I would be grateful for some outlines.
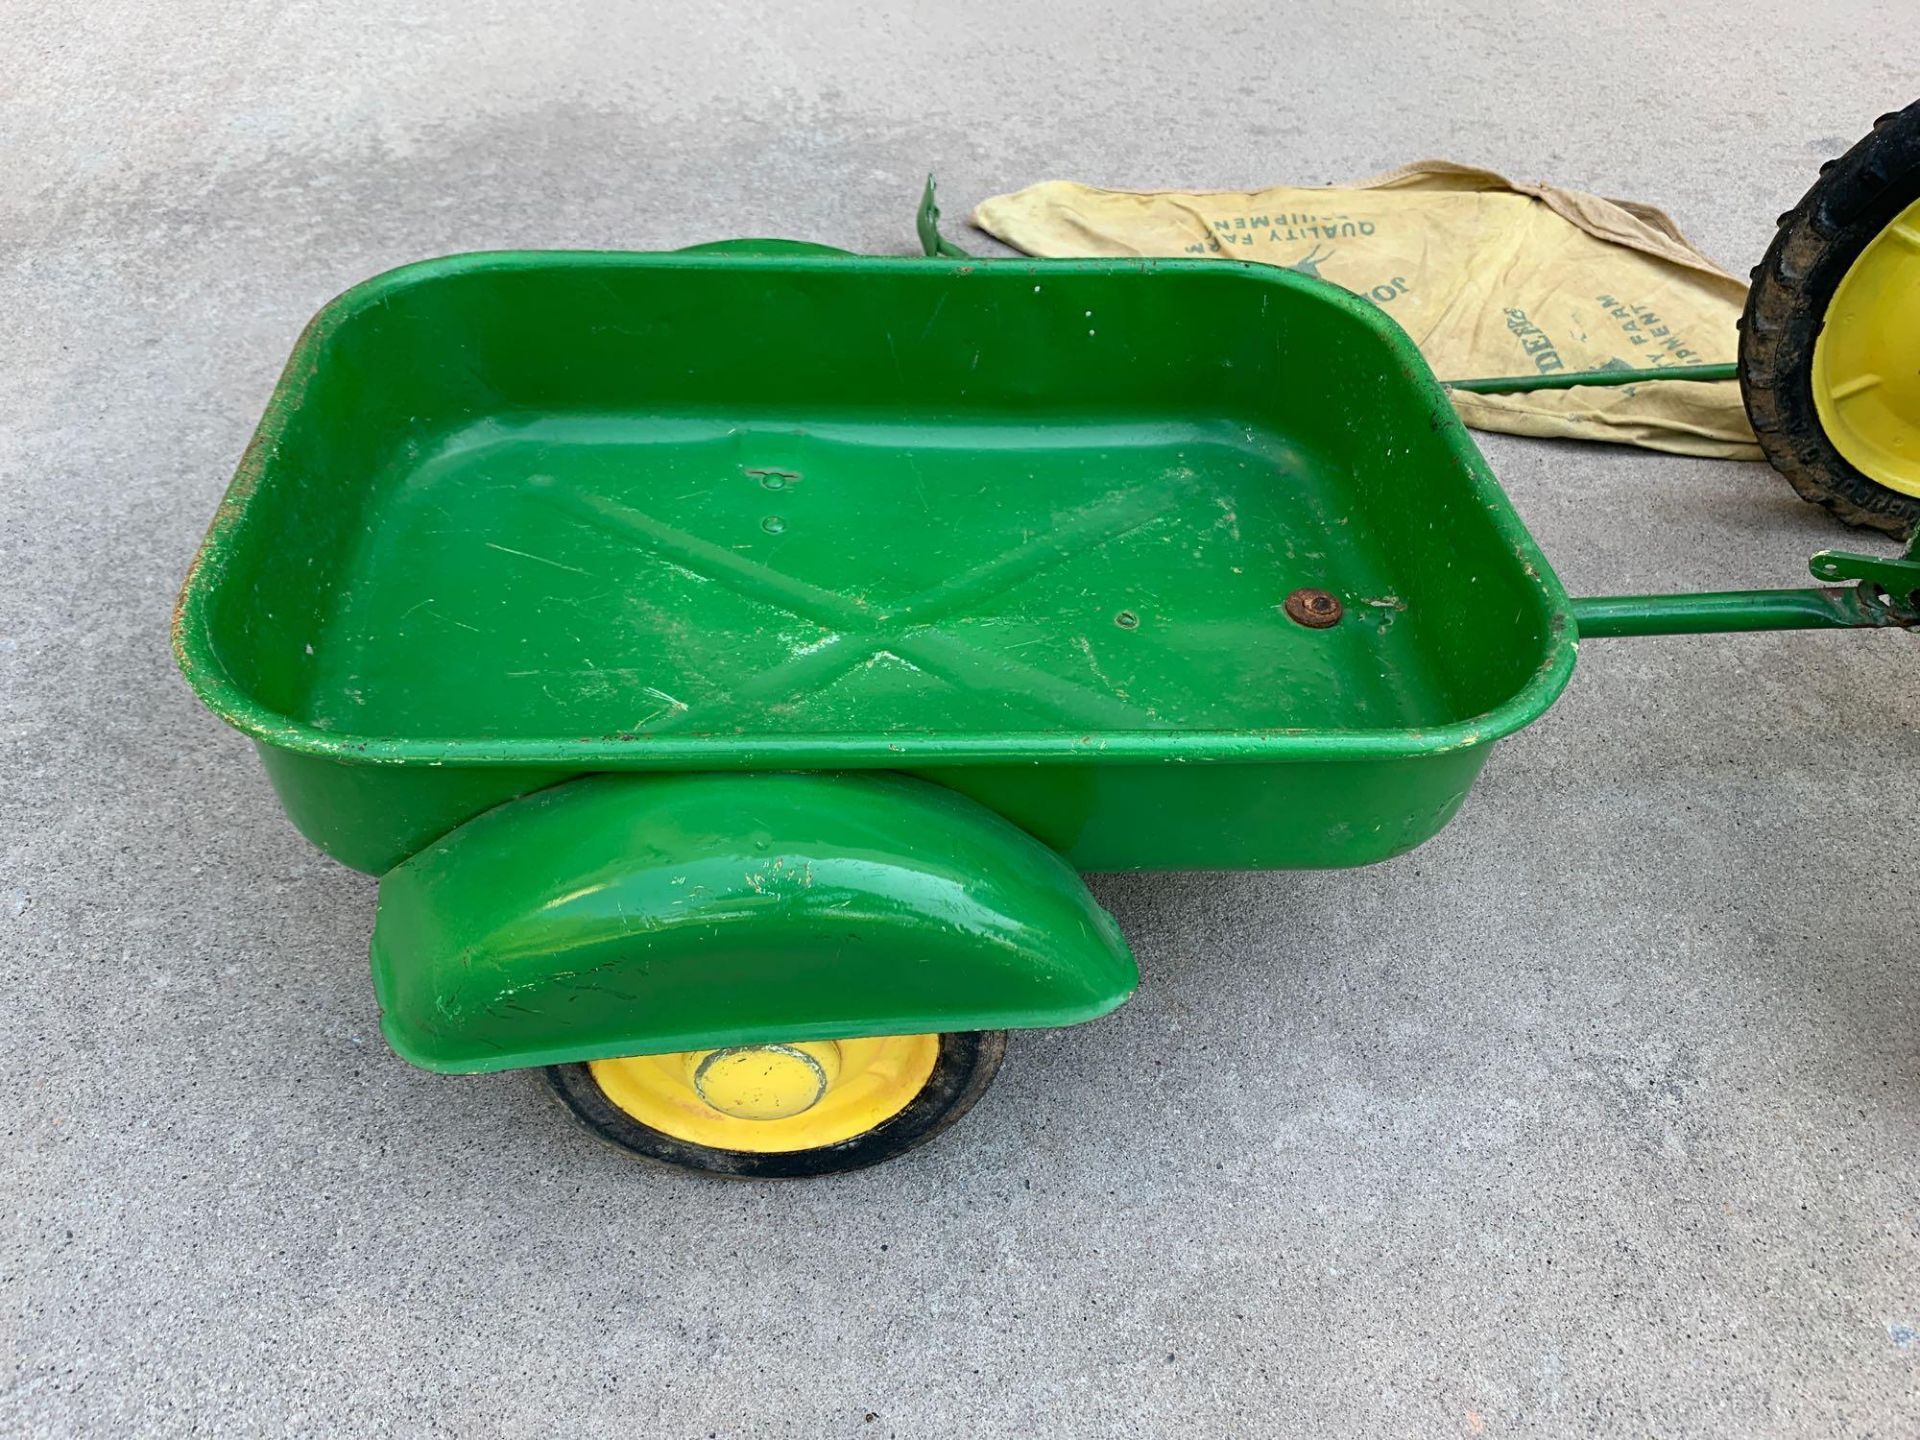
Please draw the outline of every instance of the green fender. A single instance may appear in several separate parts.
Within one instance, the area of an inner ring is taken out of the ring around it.
[[[891,775],[597,775],[505,803],[466,823],[383,877],[371,953],[386,1038],[400,1056],[432,1071],[482,1071],[751,1042],[1067,1025],[1113,1010],[1137,987],[1139,973],[1118,928],[1058,854],[975,802],[927,782]]]

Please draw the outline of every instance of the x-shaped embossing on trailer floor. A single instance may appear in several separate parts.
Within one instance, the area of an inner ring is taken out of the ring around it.
[[[546,491],[545,497],[578,518],[646,552],[832,632],[829,639],[759,673],[732,693],[735,704],[771,703],[816,691],[885,653],[974,693],[997,694],[1023,707],[1045,707],[1070,725],[1112,729],[1165,728],[1167,723],[1148,706],[1132,704],[1120,690],[1064,677],[1027,664],[1004,650],[988,650],[938,627],[940,621],[995,597],[1079,555],[1128,536],[1166,518],[1192,484],[1171,478],[1165,484],[1136,488],[1083,505],[985,563],[946,578],[884,612],[875,612],[868,601],[792,577],[662,521],[644,510],[604,496],[568,490]],[[643,727],[654,734],[686,724],[692,711],[685,708]],[[1076,641],[1097,673],[1090,639],[1083,631]]]

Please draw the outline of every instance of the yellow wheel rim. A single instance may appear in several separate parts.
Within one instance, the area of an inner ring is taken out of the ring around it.
[[[755,1153],[786,1153],[837,1144],[863,1134],[901,1112],[925,1088],[939,1054],[939,1035],[924,1035],[750,1045],[590,1062],[591,1075],[609,1101],[635,1120],[676,1139],[712,1148]]]
[[[1914,203],[1874,237],[1843,278],[1832,298],[1814,351],[1812,389],[1821,426],[1839,454],[1869,479],[1901,493],[1920,497],[1920,202]]]

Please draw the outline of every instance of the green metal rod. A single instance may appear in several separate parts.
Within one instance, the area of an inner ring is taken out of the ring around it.
[[[916,219],[918,234],[925,256],[972,260],[972,254],[946,239],[939,230],[940,211],[936,199],[935,177],[929,173]]]
[[[1585,597],[1571,601],[1580,638],[1600,638],[1727,633],[1797,629],[1832,629],[1912,627],[1920,618],[1895,610],[1858,587],[1761,590],[1683,594]]]
[[[1697,381],[1727,381],[1738,379],[1738,365],[1734,363],[1663,367],[1646,369],[1574,371],[1535,375],[1443,381],[1445,388],[1468,393],[1483,394],[1525,393],[1589,386],[1607,387],[1629,385],[1652,381],[1684,380]]]

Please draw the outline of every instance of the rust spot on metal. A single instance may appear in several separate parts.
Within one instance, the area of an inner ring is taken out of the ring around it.
[[[1344,614],[1344,607],[1338,598],[1326,590],[1304,587],[1289,594],[1284,603],[1283,608],[1288,617],[1300,625],[1310,628],[1328,628],[1338,623]]]

